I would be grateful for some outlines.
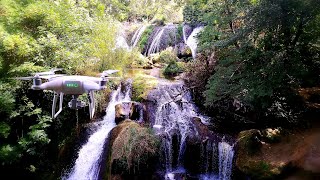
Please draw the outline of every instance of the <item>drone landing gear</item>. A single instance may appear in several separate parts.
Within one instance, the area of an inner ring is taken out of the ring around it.
[[[63,98],[64,93],[60,92],[62,93],[57,94],[59,93],[54,93],[53,103],[52,108],[52,118],[54,119],[60,114],[62,110]],[[59,111],[57,112],[55,112],[56,104],[59,96],[60,96],[59,107]]]
[[[54,119],[61,113],[62,109],[63,99],[64,93],[56,93],[55,91],[54,95],[52,109],[52,118]],[[79,95],[72,95],[72,98],[68,104],[69,108],[77,110],[86,106],[86,103],[82,101],[78,100]],[[94,91],[89,91],[88,95],[89,103],[89,109],[90,119],[92,119],[95,112],[95,106]],[[59,109],[57,113],[56,111],[56,106],[58,98],[60,99],[59,104]]]
[[[89,109],[90,119],[92,119],[95,112],[95,102],[94,95],[94,91],[90,91],[88,94],[89,100]]]

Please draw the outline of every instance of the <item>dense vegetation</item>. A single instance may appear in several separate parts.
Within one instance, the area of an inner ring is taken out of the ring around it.
[[[52,68],[63,68],[65,73],[71,74],[96,75],[104,69],[117,69],[121,70],[131,64],[133,60],[142,60],[136,51],[128,52],[120,48],[115,50],[116,41],[121,21],[144,22],[166,21],[175,22],[183,20],[181,14],[183,1],[147,1],[143,4],[139,1],[105,0],[57,0],[51,1],[29,0],[0,0],[0,102],[1,106],[0,113],[1,117],[0,126],[0,171],[8,173],[16,171],[21,173],[12,174],[14,178],[26,177],[33,178],[42,177],[55,178],[60,175],[61,168],[65,168],[68,158],[57,164],[58,151],[65,151],[68,147],[68,142],[75,142],[74,138],[78,131],[75,127],[76,119],[73,111],[65,109],[59,117],[53,121],[51,117],[51,109],[52,93],[44,91],[36,91],[30,90],[31,82],[22,82],[11,79],[12,77],[33,75],[32,73],[48,70]],[[81,118],[79,123],[88,122],[88,111],[79,111]],[[96,97],[101,101],[105,100],[106,91]],[[68,102],[67,96],[64,102]]]
[[[34,178],[44,172],[52,172],[56,165],[58,148],[62,148],[68,140],[68,136],[75,133],[76,118],[73,111],[65,110],[58,119],[51,120],[51,109],[52,93],[29,90],[31,82],[21,82],[10,79],[10,77],[25,76],[32,75],[29,73],[43,71],[56,67],[63,68],[68,73],[94,75],[105,69],[122,69],[127,63],[130,55],[119,48],[114,51],[116,28],[117,22],[109,15],[105,14],[105,5],[96,1],[47,1],[27,0],[23,1],[13,0],[1,0],[0,5],[0,101],[1,106],[0,113],[1,117],[0,126],[0,153],[1,171],[12,172],[17,171],[21,173],[12,174],[13,178],[16,176]],[[88,121],[88,116],[86,112],[80,110],[79,115],[83,114],[83,121]]]
[[[186,83],[190,88],[197,103],[219,122],[233,125],[239,129],[238,124],[248,124],[252,127],[289,125],[298,123],[306,111],[306,104],[299,95],[299,90],[309,87],[316,87],[320,82],[319,45],[320,29],[320,0],[176,0],[172,1],[164,0],[157,1],[147,0],[143,2],[135,0],[53,0],[48,1],[34,0],[0,0],[0,7],[0,163],[0,171],[13,176],[12,178],[55,179],[60,176],[61,171],[71,159],[60,159],[60,152],[74,149],[74,143],[77,134],[75,112],[67,109],[55,120],[51,120],[51,110],[52,92],[30,90],[30,82],[22,82],[12,79],[18,76],[28,76],[35,72],[44,71],[53,68],[63,68],[65,72],[70,74],[95,75],[106,69],[124,69],[133,63],[139,68],[151,62],[146,58],[141,57],[139,50],[143,51],[154,28],[167,22],[179,23],[177,30],[177,39],[183,39],[182,14],[183,9],[183,21],[193,27],[204,26],[204,30],[199,34],[199,47],[197,59],[190,62],[187,68],[178,61],[173,51],[166,50],[160,53],[157,63],[165,63],[164,74],[171,76],[176,75],[187,69]],[[122,22],[145,22],[150,24],[142,35],[137,48],[130,52],[116,47],[116,38]],[[156,78],[135,74],[133,85],[133,100],[141,101],[156,84]],[[88,112],[80,110],[80,123],[88,122]],[[96,97],[102,101],[106,100],[106,91]]]
[[[225,121],[256,123],[268,126],[295,123],[305,106],[298,96],[298,88],[310,87],[319,85],[319,65],[320,5],[318,0],[309,0],[305,1],[297,0],[252,0],[248,1],[228,0],[205,0],[201,1],[190,1],[185,10],[186,21],[195,24],[199,23],[207,25],[199,37],[202,54],[205,56],[203,65],[215,67],[210,76],[205,77],[208,81],[205,89],[199,86],[196,88],[205,100],[205,107],[213,109],[220,115],[225,114]],[[197,84],[195,79],[189,84]],[[210,72],[211,67],[203,69]],[[198,72],[191,75],[191,80],[193,75],[202,74]],[[263,121],[264,117],[268,117],[268,121]]]

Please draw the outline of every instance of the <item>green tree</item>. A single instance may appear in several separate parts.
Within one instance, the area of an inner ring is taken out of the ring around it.
[[[216,63],[215,72],[208,81],[207,88],[204,94],[206,99],[206,106],[214,106],[223,101],[231,98],[250,109],[263,116],[267,114],[290,121],[296,118],[295,113],[299,111],[296,107],[298,107],[297,88],[309,86],[316,86],[319,82],[319,26],[319,5],[318,1],[314,0],[303,1],[299,0],[285,0],[275,1],[271,0],[249,1],[227,0],[212,0],[205,8],[205,12],[201,18],[206,25],[205,29],[200,35],[200,48],[203,52],[210,51],[215,52]],[[224,106],[228,112],[229,106]]]

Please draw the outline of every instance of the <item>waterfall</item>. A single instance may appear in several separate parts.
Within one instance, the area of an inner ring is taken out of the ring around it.
[[[199,179],[204,180],[230,180],[231,178],[232,171],[232,167],[234,152],[233,147],[223,140],[222,141],[222,142],[217,143],[208,141],[205,146],[203,143],[201,146],[201,150],[200,155],[202,164],[203,174],[200,175]]]
[[[191,120],[194,117],[198,117],[205,120],[205,117],[200,115],[197,110],[194,104],[191,100],[191,95],[188,89],[182,84],[174,84],[170,86],[161,86],[156,89],[153,98],[156,99],[157,105],[157,110],[156,110],[154,127],[158,132],[160,128],[166,138],[162,138],[162,147],[164,151],[165,157],[166,171],[170,172],[176,169],[183,169],[184,154],[186,146],[186,140],[189,135],[197,135],[198,133],[194,125]],[[174,152],[178,152],[177,157],[177,161],[174,165]],[[177,143],[177,149],[173,149],[174,143]],[[178,137],[177,142],[174,141],[174,137]]]
[[[229,180],[231,179],[232,165],[234,153],[233,146],[231,146],[227,143],[223,141],[221,142],[220,142],[218,146],[219,154],[219,179],[222,180]]]
[[[184,31],[186,31],[185,28],[186,28],[184,24],[182,28],[183,34],[183,38],[185,45],[187,42],[186,32]]]
[[[160,51],[160,47],[161,39],[163,33],[165,29],[165,27],[162,27],[162,28],[158,30],[153,39],[153,41],[152,41],[147,53],[147,57],[148,56],[153,53],[159,52]]]
[[[134,48],[137,44],[139,41],[141,36],[145,30],[147,26],[145,25],[142,26],[135,32],[133,38],[132,36],[131,44],[131,48]]]
[[[91,134],[87,142],[81,148],[78,153],[78,157],[75,162],[74,166],[66,177],[62,177],[62,179],[75,180],[94,180],[98,179],[100,168],[100,163],[102,159],[102,155],[104,150],[104,146],[107,139],[110,131],[116,126],[115,121],[115,105],[122,102],[130,101],[131,86],[127,85],[124,89],[125,93],[121,91],[121,84],[116,91],[111,94],[111,99],[106,110],[106,114],[104,117],[102,122],[97,123],[98,127],[95,132]]]
[[[199,32],[204,28],[202,27],[198,27],[194,29],[189,37],[187,38],[186,43],[190,48],[192,53],[193,59],[197,58],[196,57],[197,43],[197,39],[196,37]]]
[[[129,49],[129,45],[127,44],[126,40],[122,35],[118,35],[116,38],[116,48],[120,48]]]

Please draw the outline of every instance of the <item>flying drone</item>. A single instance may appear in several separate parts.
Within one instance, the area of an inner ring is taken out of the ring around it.
[[[118,70],[107,70],[102,72],[100,77],[85,76],[77,75],[72,75],[56,74],[55,72],[63,70],[61,69],[53,69],[47,72],[43,72],[35,73],[35,75],[30,77],[19,77],[15,79],[24,80],[33,80],[33,85],[30,87],[35,90],[52,90],[54,93],[52,108],[52,118],[54,119],[60,114],[62,110],[63,98],[64,95],[72,95],[72,99],[68,104],[69,108],[77,110],[86,106],[85,102],[78,100],[79,95],[87,93],[89,98],[89,109],[90,119],[92,119],[94,115],[95,111],[95,104],[94,91],[102,90],[106,88],[106,84],[109,78],[117,78],[108,76],[112,74],[118,72]],[[56,106],[58,98],[60,98],[59,103],[59,109],[56,113]],[[48,80],[43,83],[42,80]]]

